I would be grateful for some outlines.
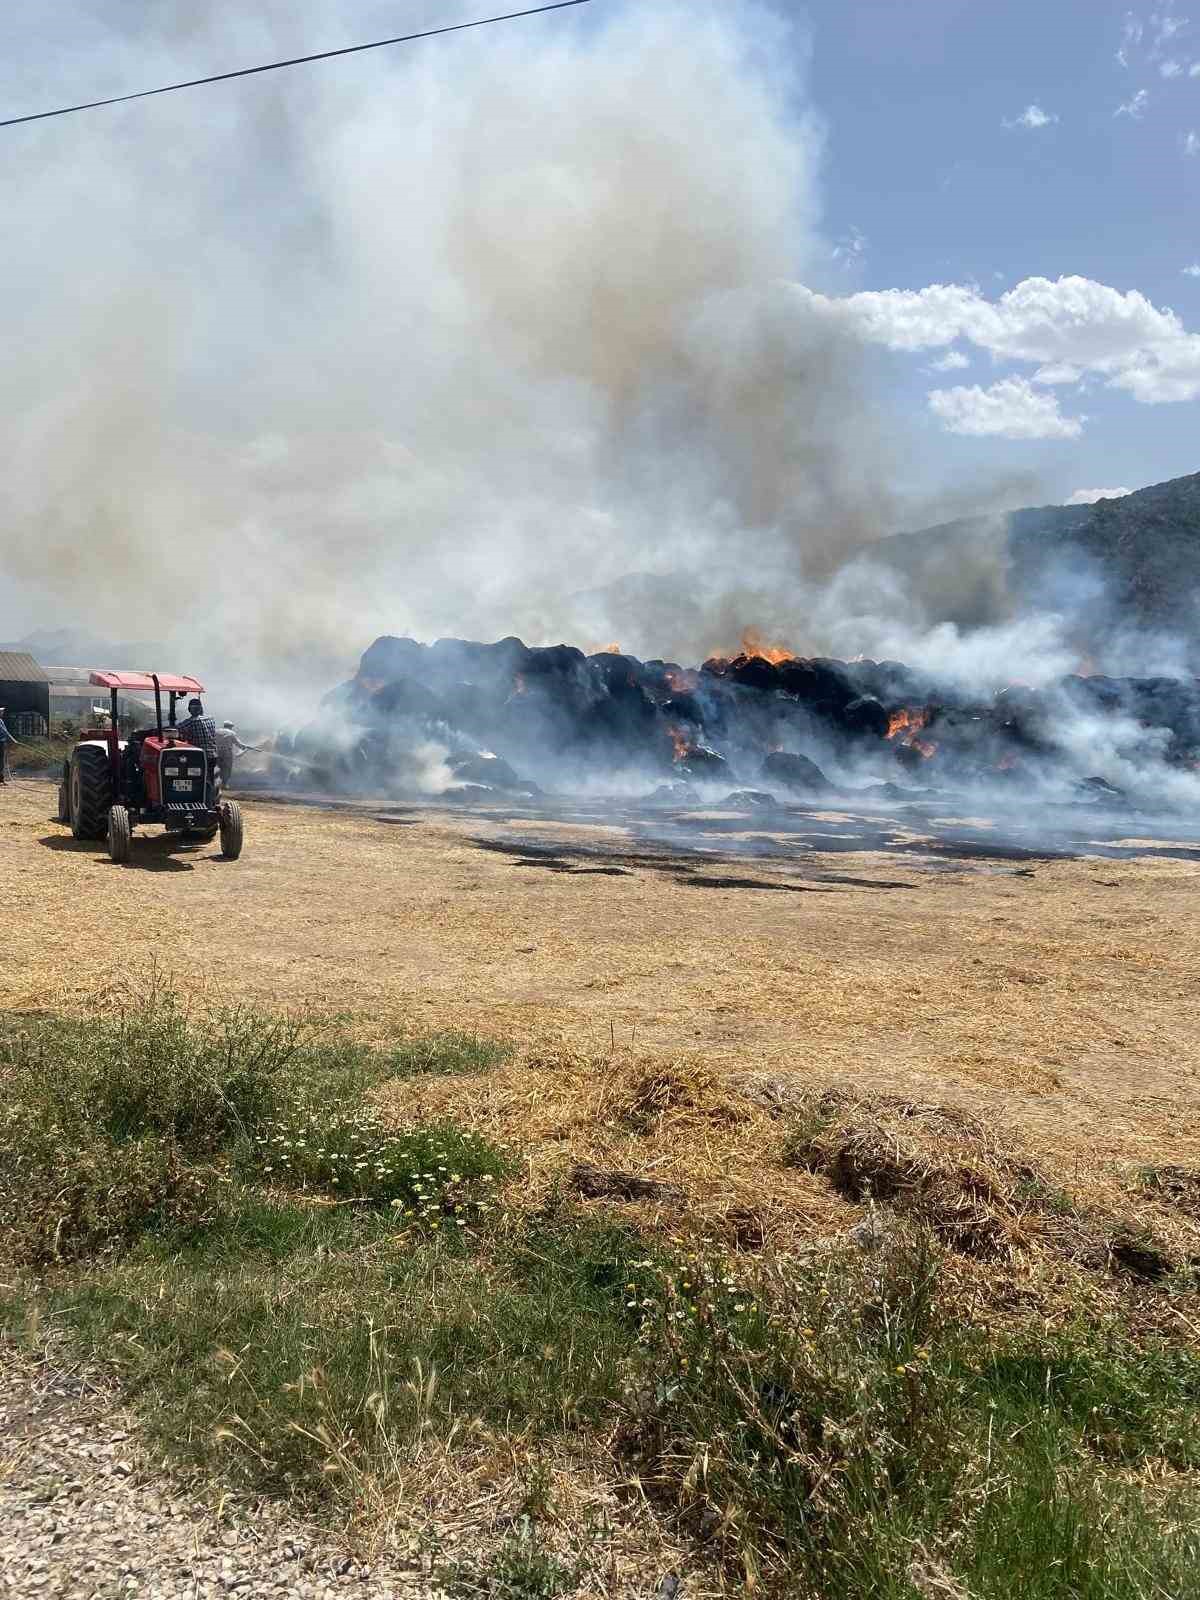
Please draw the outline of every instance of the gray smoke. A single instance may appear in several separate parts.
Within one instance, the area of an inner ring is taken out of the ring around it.
[[[732,642],[749,619],[819,649],[823,630],[797,628],[803,585],[895,522],[884,427],[872,404],[866,352],[798,304],[791,281],[820,282],[827,252],[819,236],[820,126],[804,99],[802,40],[759,5],[651,0],[517,22],[419,45],[6,131],[1,149],[9,195],[0,288],[15,328],[0,375],[6,469],[1,522],[6,567],[40,622],[82,623],[113,638],[160,638],[197,666],[309,685],[331,683],[375,632],[569,638],[586,622],[572,596],[634,571],[683,575],[638,616],[595,620],[628,647],[695,655]],[[6,102],[16,110],[395,31],[394,7],[330,0],[298,17],[282,0],[254,7],[129,4],[102,21],[84,0],[56,7],[57,56],[43,26],[8,18]],[[479,13],[474,7],[408,6],[406,28]]]

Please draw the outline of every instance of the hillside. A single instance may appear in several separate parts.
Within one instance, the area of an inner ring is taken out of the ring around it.
[[[1006,585],[1009,605],[1049,604],[1076,616],[1099,642],[1116,625],[1141,631],[1177,633],[1192,646],[1200,649],[1200,622],[1196,621],[1200,587],[1200,473],[1196,473],[1091,505],[1033,507],[997,516],[967,518],[883,540],[873,551],[908,574],[922,594],[943,599],[947,615],[965,625],[992,619],[1002,600],[1000,585]]]

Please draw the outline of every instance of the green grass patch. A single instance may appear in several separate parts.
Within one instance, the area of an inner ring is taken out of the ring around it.
[[[82,1022],[20,1019],[0,1032],[0,1250],[8,1260],[0,1317],[12,1336],[40,1321],[118,1375],[162,1451],[222,1485],[333,1506],[342,1516],[401,1491],[427,1448],[509,1438],[515,1460],[558,1438],[618,1447],[621,1474],[736,1585],[807,1600],[916,1600],[934,1593],[980,1600],[1159,1600],[1189,1593],[1200,1564],[1200,1362],[1185,1346],[1133,1338],[1118,1324],[1076,1323],[987,1338],[947,1315],[942,1247],[916,1223],[890,1228],[878,1248],[784,1260],[680,1258],[599,1211],[557,1194],[538,1216],[504,1211],[496,1193],[516,1168],[511,1155],[452,1122],[391,1129],[370,1100],[397,1057],[238,1010],[192,1019],[157,990],[140,1010]],[[520,1508],[521,1522],[479,1570],[481,1593],[534,1597],[567,1594],[583,1580],[541,1541],[549,1483],[534,1474]],[[411,1049],[410,1071],[486,1070],[483,1044],[444,1034]]]
[[[1113,1330],[1074,1329],[995,1342],[946,1321],[938,1310],[939,1254],[926,1235],[894,1235],[877,1255],[852,1254],[820,1265],[741,1269],[736,1277],[720,1262],[696,1263],[670,1276],[642,1338],[648,1368],[629,1405],[624,1437],[644,1483],[670,1513],[728,1564],[770,1592],[850,1599],[866,1594],[910,1600],[944,1578],[978,1597],[1032,1593],[1059,1600],[1183,1594],[1200,1557],[1197,1478],[1180,1477],[1173,1510],[1164,1511],[1151,1484],[1165,1468],[1192,1474],[1200,1463],[1195,1437],[1200,1395],[1200,1362],[1182,1348],[1140,1348]]]
[[[268,1017],[237,1007],[193,1017],[164,986],[154,981],[143,1004],[84,1019],[20,1018],[0,1031],[0,1256],[30,1265],[123,1248],[145,1228],[201,1222],[211,1208],[214,1176],[231,1162],[243,1176],[334,1195],[356,1203],[392,1205],[419,1222],[460,1224],[486,1209],[491,1186],[508,1170],[507,1159],[486,1142],[449,1124],[405,1132],[388,1132],[364,1096],[393,1072],[394,1057],[345,1040],[325,1037],[301,1019]],[[404,1046],[410,1057],[458,1071],[469,1058],[477,1071],[490,1058],[483,1040],[441,1035]]]
[[[304,1190],[328,1193],[344,1201],[390,1206],[404,1216],[438,1227],[442,1220],[461,1227],[491,1208],[494,1184],[509,1173],[512,1164],[489,1142],[448,1122],[399,1131],[387,1130],[369,1106],[340,1108],[302,1103],[265,1122],[254,1138],[244,1164],[249,1173]]]
[[[445,1031],[405,1041],[391,1049],[387,1056],[389,1075],[399,1077],[445,1074],[464,1075],[478,1075],[488,1071],[511,1057],[511,1048],[503,1043],[470,1033],[457,1031]]]
[[[640,1243],[633,1234],[585,1223],[530,1230],[511,1242],[395,1229],[386,1213],[263,1198],[246,1189],[229,1189],[224,1206],[202,1226],[157,1230],[117,1259],[103,1261],[43,1290],[44,1308],[85,1350],[112,1365],[143,1408],[162,1445],[194,1466],[221,1473],[241,1486],[319,1500],[354,1485],[364,1475],[388,1476],[398,1452],[411,1451],[432,1428],[442,1435],[473,1424],[550,1436],[616,1412],[636,1345],[637,1325],[625,1305]]]

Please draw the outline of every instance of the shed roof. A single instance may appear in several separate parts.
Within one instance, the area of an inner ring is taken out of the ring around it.
[[[49,681],[45,670],[37,664],[29,653],[0,651],[0,681],[35,683],[45,683]]]

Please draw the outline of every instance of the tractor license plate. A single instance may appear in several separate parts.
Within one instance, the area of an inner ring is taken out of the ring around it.
[[[179,792],[188,793],[193,792],[194,786],[192,779],[175,779],[173,785],[174,789]]]

